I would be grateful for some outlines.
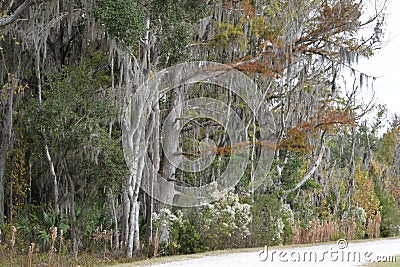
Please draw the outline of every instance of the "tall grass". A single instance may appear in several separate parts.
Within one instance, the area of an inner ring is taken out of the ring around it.
[[[357,225],[356,221],[352,216],[344,219],[333,219],[329,215],[327,219],[322,221],[312,220],[308,226],[304,226],[299,220],[293,227],[293,234],[292,243],[297,244],[303,244],[320,242],[333,241],[343,237],[349,240],[360,238],[380,238],[380,232],[381,216],[378,211],[374,218],[369,218],[365,226],[361,226]]]

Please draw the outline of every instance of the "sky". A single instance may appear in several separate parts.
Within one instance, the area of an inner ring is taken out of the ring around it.
[[[384,28],[384,43],[382,49],[376,52],[372,58],[360,60],[356,69],[368,75],[378,77],[374,83],[373,89],[375,93],[375,103],[386,104],[389,114],[389,119],[391,114],[396,113],[400,115],[400,70],[399,66],[400,62],[400,0],[388,0],[386,12],[387,15]],[[370,92],[365,92],[366,96],[370,94]]]

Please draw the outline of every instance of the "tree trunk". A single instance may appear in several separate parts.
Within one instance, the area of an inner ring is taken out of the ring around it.
[[[147,156],[145,147],[147,143],[148,139],[146,141],[144,131],[143,129],[143,134],[140,134],[140,142],[137,147],[140,149],[137,152],[137,164],[136,177],[133,179],[131,179],[131,184],[129,187],[130,213],[129,214],[129,230],[127,252],[127,257],[131,258],[136,255],[140,252],[140,241],[139,222],[139,218],[140,206],[138,200],[141,182],[143,174],[144,164],[144,157]]]
[[[4,224],[4,203],[5,199],[4,184],[4,178],[5,168],[7,157],[7,152],[9,148],[10,144],[11,131],[12,131],[13,118],[12,114],[13,110],[13,99],[15,88],[14,82],[9,80],[8,86],[4,87],[9,90],[9,95],[8,93],[6,105],[3,106],[5,111],[3,116],[1,136],[0,159],[0,225]]]
[[[169,123],[163,127],[163,134],[162,138],[164,153],[162,161],[162,168],[161,172],[164,179],[168,181],[173,183],[176,179],[175,174],[177,166],[170,162],[177,162],[173,159],[178,151],[178,143],[174,142],[173,134],[179,132],[180,124],[181,124],[179,119],[181,116],[182,111],[181,108],[177,108],[182,101],[182,95],[183,85],[177,88],[170,91],[170,96],[168,109],[167,113],[173,123]],[[164,187],[162,183],[158,183],[159,188],[155,189],[160,193],[158,195],[163,197],[167,202],[172,202],[174,195],[173,187]],[[169,228],[161,226],[159,230],[160,234],[159,238],[159,242],[169,243]],[[164,203],[160,203],[159,208],[164,208],[168,206]],[[167,150],[168,157],[165,155]]]
[[[49,164],[51,177],[52,177],[53,187],[53,207],[56,214],[60,213],[59,212],[59,203],[58,198],[59,200],[58,183],[57,176],[55,170],[54,163],[50,154],[50,152],[47,143],[45,145],[45,150],[46,158]]]
[[[121,239],[121,245],[122,249],[126,249],[127,247],[128,242],[129,226],[129,215],[130,207],[129,194],[128,189],[126,185],[123,185],[122,194],[122,217],[121,222],[122,220]]]
[[[158,100],[155,104],[153,112],[154,117],[153,130],[153,141],[152,145],[153,165],[153,171],[150,176],[151,180],[149,181],[151,190],[148,196],[149,202],[148,200],[149,205],[148,210],[149,213],[147,217],[147,222],[149,226],[148,230],[149,244],[153,244],[153,223],[154,203],[155,205],[154,196],[154,182],[157,178],[158,172],[160,168],[160,148],[159,150],[160,140],[159,132],[160,124],[160,112]]]
[[[75,202],[75,187],[74,182],[72,178],[69,174],[67,174],[70,186],[70,193],[69,198],[70,196],[70,205],[71,225],[72,244],[73,250],[73,256],[76,260],[78,256],[79,243],[79,239],[76,226],[76,221]]]
[[[123,211],[128,213],[124,215],[128,218],[126,246],[126,254],[128,258],[132,258],[133,256],[136,222],[135,216],[138,211],[135,207],[138,196],[138,190],[142,175],[143,168],[140,163],[142,159],[146,154],[146,148],[143,141],[144,137],[144,131],[142,115],[144,111],[143,103],[144,99],[135,98],[132,102],[138,101],[135,103],[131,103],[131,109],[130,116],[124,120],[124,126],[127,132],[126,137],[127,138],[124,149],[129,151],[129,155],[127,162],[130,172],[130,174],[125,184],[128,195],[129,209]]]
[[[46,158],[49,164],[50,170],[50,174],[52,179],[53,185],[53,207],[56,214],[60,213],[59,212],[59,202],[58,181],[54,165],[54,163],[50,154],[49,148],[47,142],[46,134],[44,130],[43,131],[43,135],[45,143],[45,148],[44,146],[45,154]],[[36,56],[35,60],[36,66],[36,75],[38,82],[38,96],[39,102],[41,105],[42,101],[42,86],[41,81],[40,60],[40,52],[38,48],[36,48]]]
[[[129,198],[130,206],[128,224],[128,236],[126,248],[126,255],[128,258],[132,258],[133,256],[133,250],[134,234],[135,214],[134,200],[133,193],[133,189],[130,184],[129,189]]]
[[[178,88],[170,91],[170,97],[169,104],[167,112],[172,122],[163,127],[163,145],[164,151],[169,151],[168,156],[169,158],[164,154],[162,165],[162,172],[163,176],[166,180],[173,181],[175,180],[175,175],[176,167],[171,161],[178,149],[178,143],[174,142],[173,134],[179,131],[181,123],[179,119],[181,116],[182,111],[181,108],[178,108],[180,103],[182,102],[182,95],[183,85]],[[170,192],[163,192],[168,194]]]
[[[134,226],[133,224],[134,232],[134,244],[133,251],[134,255],[138,255],[140,252],[140,241],[139,222],[139,217],[140,207],[139,203],[136,198],[136,200],[134,203],[133,210],[134,208]]]
[[[114,232],[113,236],[114,240],[114,244],[113,248],[115,252],[119,250],[120,240],[119,236],[118,221],[118,215],[116,206],[118,205],[118,200],[115,204],[116,200],[113,192],[110,188],[110,200],[111,204],[113,221],[114,225]]]

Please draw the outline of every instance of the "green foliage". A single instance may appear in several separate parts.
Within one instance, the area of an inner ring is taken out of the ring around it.
[[[378,189],[378,196],[381,203],[382,208],[381,213],[382,219],[380,227],[382,237],[387,237],[396,236],[400,235],[400,207],[396,203],[395,199],[391,195],[380,189]]]
[[[244,34],[243,29],[244,19],[241,19],[235,26],[234,24],[227,22],[229,23],[222,23],[218,24],[217,31],[217,33],[213,41],[213,46],[221,46],[225,48],[226,48],[232,45],[236,45],[240,47],[242,49],[244,49],[248,41]]]
[[[196,229],[194,224],[186,219],[179,223],[175,221],[172,226],[171,237],[172,235],[172,240],[170,246],[170,250],[172,255],[181,254],[188,254],[199,253],[207,250],[206,246],[202,242],[200,233]]]
[[[207,6],[205,2],[201,0],[156,0],[151,2],[151,8],[150,15],[152,19],[152,25],[160,34],[159,36],[161,45],[160,46],[160,54],[162,61],[169,65],[185,60],[189,55],[187,47],[192,39],[193,31],[195,29],[194,25],[206,14]]]
[[[122,148],[119,142],[120,136],[110,136],[109,131],[110,122],[117,116],[117,108],[112,104],[112,100],[108,98],[108,93],[105,87],[109,85],[109,73],[99,66],[105,58],[96,54],[77,66],[65,68],[60,72],[49,72],[46,88],[43,92],[43,103],[33,102],[25,114],[29,129],[33,136],[32,145],[43,147],[43,132],[52,151],[64,154],[63,161],[71,165],[68,170],[73,177],[79,177],[88,179],[98,186],[100,181],[105,181],[109,184],[122,176],[125,172]],[[82,152],[76,154],[77,150]]]
[[[164,231],[167,229],[169,233],[169,242],[160,244],[160,250],[163,255],[190,254],[202,252],[207,249],[204,244],[200,234],[197,230],[194,223],[193,223],[188,219],[183,219],[183,213],[179,210],[172,211],[166,208],[159,210],[161,211],[153,216],[154,224],[158,231]]]
[[[394,161],[395,152],[399,144],[399,140],[400,134],[399,128],[395,127],[388,131],[384,134],[381,140],[381,146],[379,151],[378,158],[380,161],[385,163],[389,165],[392,165]]]
[[[81,200],[77,204],[76,212],[77,220],[77,227],[79,231],[79,235],[80,241],[85,247],[85,251],[91,251],[95,252],[103,249],[103,245],[102,240],[98,238],[100,234],[106,233],[103,238],[110,234],[111,224],[112,221],[110,215],[107,211],[111,209],[106,205],[108,204],[98,200],[103,198],[100,196],[90,196]]]
[[[362,207],[365,211],[368,218],[373,218],[376,213],[380,207],[380,202],[375,192],[373,182],[370,176],[367,171],[363,171],[360,166],[356,166],[355,175],[354,180],[356,189],[354,197],[354,201],[358,207]]]
[[[281,201],[276,194],[255,194],[252,201],[251,210],[252,218],[250,230],[251,234],[251,241],[253,246],[286,244],[290,243],[293,235],[292,228],[294,221],[293,213],[289,205],[287,204],[282,205]]]
[[[29,247],[30,243],[33,242],[39,247],[41,251],[46,251],[49,249],[52,239],[50,230],[53,226],[57,227],[59,232],[62,230],[66,238],[68,238],[69,223],[70,223],[68,216],[63,214],[56,214],[51,210],[46,211],[41,208],[37,208],[34,212],[27,210],[21,215],[17,218],[16,225],[18,230],[18,234],[22,236],[17,240],[23,240],[24,244],[20,244],[25,247]]]
[[[44,148],[43,136],[53,156],[58,155],[53,158],[60,181],[69,185],[69,178],[74,182],[76,191],[74,196],[75,204],[76,221],[72,222],[81,242],[86,248],[96,250],[97,245],[93,241],[92,236],[100,225],[110,229],[110,220],[108,210],[112,210],[107,204],[107,193],[106,188],[118,193],[121,177],[126,174],[126,167],[120,142],[120,136],[118,127],[112,124],[118,114],[117,108],[113,104],[113,99],[109,97],[107,88],[110,82],[108,69],[103,67],[104,57],[100,54],[94,54],[77,66],[65,67],[59,72],[48,72],[44,90],[42,103],[34,102],[30,105],[25,114],[31,139],[30,144],[34,151],[39,151]],[[45,228],[41,228],[41,235],[30,234],[31,240],[42,239],[45,246],[49,236]],[[36,162],[37,158],[32,158],[32,162]],[[114,128],[111,132],[110,125]]]
[[[294,152],[288,152],[289,154],[289,158],[288,163],[284,165],[280,179],[281,179],[282,187],[285,190],[294,188],[298,182],[302,179],[307,170],[307,166],[308,160],[307,162],[306,157],[302,156],[300,153]],[[304,185],[304,189],[309,188],[313,188],[312,183],[311,181],[310,184]]]
[[[135,46],[138,41],[144,34],[146,29],[144,21],[144,14],[134,0],[99,0],[93,9],[96,19],[104,26],[106,30],[112,37],[117,39],[126,46],[129,47]]]

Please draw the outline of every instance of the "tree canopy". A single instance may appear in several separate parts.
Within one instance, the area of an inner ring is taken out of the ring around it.
[[[47,263],[81,261],[80,254],[102,251],[102,260],[190,253],[212,249],[326,241],[343,237],[350,239],[400,235],[400,168],[399,118],[396,114],[384,135],[380,136],[387,113],[384,106],[359,102],[357,96],[373,86],[374,77],[358,72],[354,67],[360,57],[369,58],[381,44],[386,1],[326,0],[207,0],[41,0],[2,0],[0,20],[0,137],[0,258],[25,250],[32,261],[34,253],[48,253]],[[213,202],[189,209],[168,205],[213,197]],[[54,259],[53,252],[57,245],[60,256],[71,253],[74,257]],[[204,195],[181,196],[190,190],[197,187]],[[365,114],[376,112],[376,121],[367,120]],[[371,14],[366,11],[371,4],[375,7]],[[350,81],[345,72],[352,73]]]

